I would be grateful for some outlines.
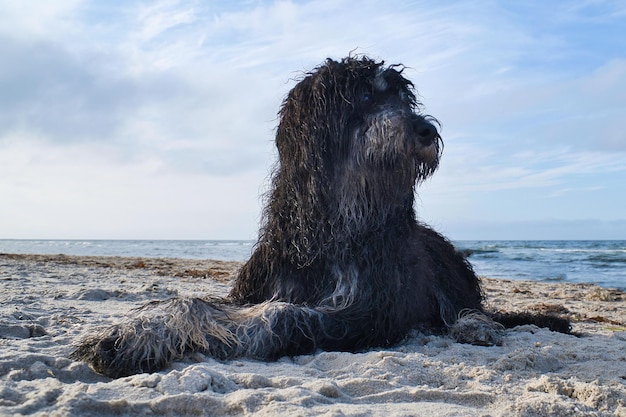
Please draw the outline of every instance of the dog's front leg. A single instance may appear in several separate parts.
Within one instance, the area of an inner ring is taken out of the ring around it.
[[[173,298],[168,300],[152,302],[132,311],[128,318],[120,323],[100,330],[85,337],[71,355],[73,359],[88,362],[96,372],[115,378],[143,372],[154,372],[164,368],[176,359],[191,351],[204,351],[216,357],[229,357],[236,346],[236,337],[231,330],[233,322],[229,320],[220,303],[196,298]]]

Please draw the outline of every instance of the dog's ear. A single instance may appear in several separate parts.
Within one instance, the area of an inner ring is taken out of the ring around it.
[[[288,94],[282,104],[279,114],[279,124],[276,136],[276,144],[281,165],[287,163],[309,169],[311,173],[323,171],[324,160],[332,156],[336,156],[341,139],[345,136],[346,120],[354,110],[353,98],[348,90],[348,85],[346,69],[341,63],[328,59],[325,63],[308,73],[296,85]]]
[[[322,64],[305,75],[286,96],[279,111],[279,123],[276,134],[276,142],[281,170],[293,179],[299,178],[301,184],[310,184],[314,181],[321,184],[325,182],[326,168],[343,153],[345,146],[342,142],[347,136],[345,130],[350,127],[349,119],[355,111],[354,74],[358,67],[357,60],[350,58],[348,63],[345,59],[339,62],[329,58]]]
[[[320,106],[324,106],[322,93],[318,90],[323,89],[319,79],[309,75],[298,83],[288,94],[283,103],[279,112],[279,123],[276,135],[276,144],[279,154],[280,165],[288,164],[308,168],[319,153],[321,144],[318,137],[321,131],[317,124],[316,115],[321,112]]]

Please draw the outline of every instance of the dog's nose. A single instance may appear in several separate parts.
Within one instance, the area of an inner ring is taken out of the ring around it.
[[[424,120],[415,120],[413,123],[413,129],[417,136],[420,143],[424,146],[429,146],[434,143],[438,135],[436,127],[430,123]]]

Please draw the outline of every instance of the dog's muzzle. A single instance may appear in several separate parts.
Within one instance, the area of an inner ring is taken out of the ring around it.
[[[436,127],[429,122],[425,120],[421,119],[413,120],[413,129],[421,146],[428,147],[434,144],[437,140],[439,136]]]
[[[412,128],[415,135],[417,145],[416,149],[419,160],[427,166],[428,166],[431,171],[438,165],[440,146],[440,136],[435,126],[428,121],[420,117],[418,117],[412,121]]]

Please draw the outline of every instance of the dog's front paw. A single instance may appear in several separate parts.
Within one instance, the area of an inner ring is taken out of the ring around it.
[[[451,336],[458,342],[482,346],[486,346],[501,345],[504,332],[504,328],[501,324],[496,322],[481,312],[470,311],[466,311],[461,314],[456,323],[451,326],[450,331]]]
[[[82,340],[75,350],[71,353],[70,358],[88,363],[95,372],[114,378],[122,377],[145,372],[153,372],[163,369],[170,363],[174,356],[172,350],[168,348],[166,341],[160,340],[155,333],[149,330],[143,329],[138,332],[136,328],[130,326],[114,325],[94,335],[89,336]]]

